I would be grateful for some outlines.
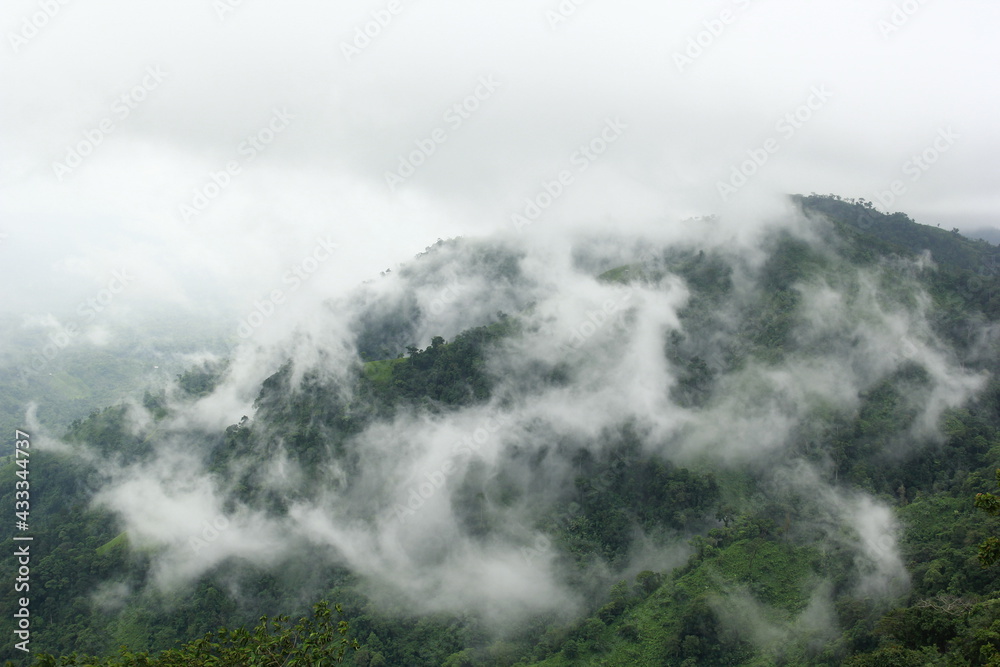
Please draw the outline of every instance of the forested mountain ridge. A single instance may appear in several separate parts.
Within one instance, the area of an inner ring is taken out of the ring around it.
[[[378,285],[354,298],[353,352],[308,364],[295,357],[261,383],[252,417],[215,432],[196,419],[234,378],[234,364],[192,370],[168,391],[76,421],[64,439],[70,448],[44,450],[32,459],[36,547],[33,580],[34,650],[107,654],[123,643],[137,650],[161,650],[221,626],[252,625],[261,614],[302,614],[318,599],[340,602],[360,649],[346,658],[358,665],[725,665],[1000,665],[1000,573],[979,566],[976,547],[1000,527],[972,505],[975,494],[995,490],[993,470],[1000,465],[1000,385],[996,382],[996,246],[875,212],[867,203],[813,196],[792,198],[802,216],[762,233],[752,249],[687,241],[578,263],[565,280],[532,266],[530,253],[502,244],[445,241],[402,272],[396,292]],[[465,307],[481,321],[444,340],[448,311]],[[1,502],[13,507],[13,486]]]

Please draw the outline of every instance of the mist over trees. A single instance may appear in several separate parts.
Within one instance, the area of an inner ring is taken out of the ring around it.
[[[313,322],[276,343],[252,340],[225,359],[195,364],[168,384],[73,421],[65,433],[41,432],[31,463],[36,533],[32,580],[33,652],[105,658],[39,657],[32,663],[6,645],[2,657],[23,664],[205,664],[235,664],[269,652],[317,665],[320,654],[356,665],[778,664],[793,665],[1000,665],[1000,572],[997,568],[996,473],[1000,460],[997,247],[837,196],[794,196],[778,219],[705,219],[659,235],[599,234],[529,244],[507,237],[440,241],[405,266],[328,300]],[[7,564],[12,567],[13,528],[7,527]],[[12,486],[1,501],[13,507]]]

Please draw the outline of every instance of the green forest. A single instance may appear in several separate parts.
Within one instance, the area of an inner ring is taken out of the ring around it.
[[[334,367],[283,362],[259,386],[252,415],[215,431],[186,417],[229,381],[233,363],[204,363],[178,374],[169,391],[156,389],[74,419],[55,446],[30,449],[31,532],[30,655],[15,649],[17,621],[7,612],[0,658],[12,665],[442,665],[447,667],[601,665],[846,665],[860,667],[1000,665],[1000,387],[996,334],[1000,331],[1000,248],[838,195],[793,196],[799,224],[765,234],[755,258],[717,244],[649,248],[630,263],[595,265],[590,281],[609,306],[584,312],[572,333],[545,330],[546,302],[502,311],[451,336],[431,330],[422,341],[411,324],[420,308],[404,299],[393,311],[366,311],[357,319],[354,359]],[[432,246],[409,270],[464,252],[498,292],[521,285],[520,255],[502,247],[466,247],[461,239]],[[158,497],[142,480],[169,473],[164,498],[209,498],[220,520],[193,519],[186,534],[181,517],[142,513],[122,499]],[[3,458],[0,504],[14,512],[18,458]],[[4,572],[17,573],[14,520],[4,527]],[[458,443],[447,458],[421,458],[442,437]],[[410,480],[400,477],[409,457],[431,466]],[[23,592],[4,586],[3,609],[16,610]],[[607,397],[607,415],[595,416],[589,396]],[[273,527],[294,524],[314,529],[286,537]],[[477,554],[491,555],[481,574],[467,566]],[[126,372],[107,362],[110,382]],[[386,536],[403,541],[397,554]]]

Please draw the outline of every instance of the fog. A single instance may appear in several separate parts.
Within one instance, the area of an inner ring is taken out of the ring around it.
[[[159,7],[107,0],[83,4],[14,0],[0,10],[5,39],[1,80],[9,100],[0,111],[4,142],[0,165],[0,228],[5,311],[13,316],[54,314],[62,319],[105,289],[117,270],[135,277],[101,316],[105,324],[122,308],[182,311],[206,303],[235,330],[256,301],[284,286],[283,275],[311,255],[318,239],[330,237],[340,248],[305,285],[327,295],[406,261],[438,238],[518,230],[512,219],[550,201],[521,233],[531,236],[568,228],[621,227],[655,220],[669,226],[693,216],[740,209],[764,194],[819,191],[870,199],[888,211],[905,210],[919,222],[974,227],[997,226],[998,201],[989,165],[1000,141],[993,118],[993,69],[998,47],[990,29],[1000,9],[985,0],[938,3],[756,1],[580,3],[491,2],[473,7],[447,0],[393,4],[373,2],[344,8],[307,0],[282,3],[184,0]],[[753,172],[735,192],[719,192],[742,178],[732,171]]]
[[[905,457],[941,442],[940,416],[977,395],[986,381],[933,333],[930,298],[915,278],[936,268],[929,257],[858,268],[835,256],[823,221],[803,218],[785,195],[815,192],[868,199],[884,212],[904,211],[921,223],[968,229],[1000,229],[1000,200],[991,166],[1000,147],[995,115],[998,5],[984,0],[929,2],[734,0],[695,3],[406,0],[337,6],[310,0],[280,3],[182,0],[168,4],[15,0],[4,4],[0,174],[0,269],[5,357],[18,357],[23,339],[98,349],[163,335],[164,322],[204,322],[212,333],[191,334],[187,360],[229,360],[221,385],[197,400],[167,388],[168,417],[157,423],[136,395],[128,403],[133,430],[152,443],[147,457],[104,462],[93,503],[115,514],[133,547],[153,559],[149,580],[134,588],[112,581],[93,593],[102,608],[117,609],[135,595],[182,591],[207,574],[244,566],[280,570],[343,566],[378,605],[478,615],[500,628],[535,612],[571,616],[586,609],[596,592],[642,569],[670,571],[692,552],[685,531],[650,534],[630,525],[628,556],[618,563],[594,557],[573,581],[552,529],[571,518],[577,452],[605,462],[625,432],[636,434],[641,455],[703,472],[742,472],[758,481],[766,500],[799,503],[787,538],[802,547],[839,549],[850,562],[854,594],[888,600],[908,589],[894,516],[886,501],[838,482],[830,456],[805,451],[817,413],[856,417],[866,393],[902,373],[918,374],[903,399],[912,417],[885,455]],[[373,421],[347,440],[352,462],[323,449],[308,467],[257,400],[263,383],[290,361],[286,390],[294,398],[316,381],[344,405],[361,402],[355,380],[364,360],[390,357],[508,316],[523,326],[485,360],[496,385],[488,400],[452,410],[402,409]],[[790,327],[787,351],[766,363],[745,353],[747,312],[768,289],[763,272],[777,237],[803,242],[833,268],[794,285],[803,305]],[[768,618],[744,590],[725,591],[717,601],[725,622],[766,648],[827,637],[832,623],[830,581],[817,576],[809,607],[789,623]],[[719,307],[706,310],[668,260],[672,253],[701,253],[726,266],[733,287]],[[699,401],[677,399],[684,371],[665,352],[667,344],[704,362],[714,378]],[[253,457],[213,470],[210,447],[246,415]],[[31,421],[47,447],[97,462],[95,451]],[[283,511],[242,497],[236,480],[250,474]],[[464,516],[469,489],[481,492],[485,529],[472,530]],[[628,265],[643,278],[618,282],[597,279],[602,272]],[[977,355],[989,355],[995,332],[983,329]],[[11,377],[33,357],[6,364]]]
[[[763,501],[795,507],[787,539],[803,547],[837,550],[851,570],[854,594],[888,601],[907,591],[909,578],[897,546],[899,527],[887,502],[836,481],[830,453],[810,452],[804,443],[823,440],[816,430],[820,413],[856,417],[864,395],[896,375],[919,368],[923,379],[906,386],[905,401],[913,416],[884,455],[905,458],[937,444],[942,411],[962,405],[986,385],[932,330],[918,274],[936,269],[926,258],[890,261],[867,269],[852,266],[831,252],[824,222],[776,205],[741,218],[738,237],[727,220],[705,221],[685,235],[652,224],[646,236],[631,231],[612,244],[584,232],[546,242],[513,236],[442,243],[400,269],[323,303],[290,326],[262,327],[239,346],[220,386],[198,401],[170,392],[171,415],[154,426],[142,406],[133,405],[135,428],[156,442],[153,454],[135,463],[108,465],[94,502],[118,516],[135,546],[154,556],[146,593],[183,591],[206,573],[248,564],[281,570],[320,564],[343,567],[358,577],[363,591],[387,609],[477,614],[497,630],[536,612],[570,616],[587,608],[587,595],[643,568],[669,572],[690,554],[685,531],[646,533],[632,525],[628,558],[618,562],[591,559],[583,589],[568,567],[552,528],[574,517],[575,452],[586,449],[597,461],[609,460],[624,428],[637,434],[641,455],[706,472],[740,471],[759,480]],[[496,384],[490,400],[455,409],[432,410],[403,407],[345,440],[345,453],[323,444],[307,470],[278,417],[273,400],[302,400],[317,376],[336,405],[358,405],[354,376],[359,367],[358,332],[403,320],[410,327],[402,339],[429,346],[431,335],[448,336],[495,321],[500,311],[523,322],[522,333],[507,339],[487,360]],[[778,237],[799,239],[831,262],[835,270],[796,285],[804,304],[792,327],[791,342],[780,359],[733,362],[729,356],[745,342],[746,310],[765,288],[766,259]],[[701,250],[731,269],[733,289],[706,320],[694,314],[690,284],[668,268],[671,253]],[[767,647],[790,633],[805,642],[831,632],[829,582],[817,574],[811,607],[792,623],[741,629]],[[664,352],[667,340],[706,360],[716,378],[705,400],[691,405],[674,394],[684,372]],[[220,474],[210,466],[210,442],[246,414],[254,449]],[[648,277],[624,283],[603,282],[580,266],[625,261]],[[292,364],[279,394],[254,407],[262,382],[289,360]],[[244,474],[286,509],[280,511],[239,495]],[[469,491],[481,493],[484,529],[469,526]],[[758,605],[736,589],[719,603]],[[545,379],[557,366],[565,369],[561,383]],[[504,279],[487,279],[500,267],[508,267]],[[715,516],[703,516],[700,526],[716,526]],[[897,281],[893,292],[877,287],[887,280]]]

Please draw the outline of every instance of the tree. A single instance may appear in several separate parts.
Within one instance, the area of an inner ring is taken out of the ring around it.
[[[994,537],[988,538],[979,545],[979,560],[983,567],[988,567],[996,563],[1000,558],[1000,538]],[[975,499],[975,506],[990,515],[995,517],[1000,516],[1000,497],[990,493],[978,493]],[[1000,485],[1000,469],[996,469],[996,475],[998,485]]]
[[[650,595],[662,585],[663,581],[662,575],[648,570],[644,570],[636,575],[637,589],[642,593],[644,597]]]
[[[124,647],[118,657],[103,659],[73,655],[59,658],[46,654],[38,654],[34,667],[67,667],[74,666],[111,667],[235,667],[250,665],[257,667],[317,667],[342,663],[348,649],[359,649],[356,640],[348,639],[349,625],[345,620],[334,621],[328,602],[315,604],[312,618],[302,618],[294,626],[287,616],[279,616],[270,621],[264,616],[253,630],[242,628],[232,631],[224,628],[176,649],[172,649],[155,656],[144,653],[133,653]],[[334,607],[338,615],[343,615],[339,604]]]

